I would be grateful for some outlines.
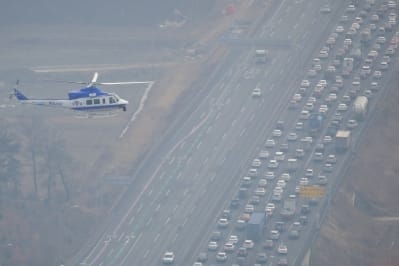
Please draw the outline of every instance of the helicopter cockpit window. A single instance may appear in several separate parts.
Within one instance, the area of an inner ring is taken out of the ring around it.
[[[112,104],[112,103],[116,103],[115,98],[114,97],[110,97],[109,99],[109,103]]]
[[[95,99],[93,100],[94,104],[100,104],[100,99]]]
[[[86,105],[92,105],[92,100],[90,99],[88,100],[86,100]]]

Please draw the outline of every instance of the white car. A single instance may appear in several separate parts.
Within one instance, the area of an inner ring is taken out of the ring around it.
[[[273,180],[275,177],[274,172],[270,171],[269,171],[265,173],[265,178],[268,180]]]
[[[255,88],[252,92],[252,97],[256,98],[261,96],[262,94],[261,89],[259,88]]]
[[[350,119],[352,120],[348,120],[347,125],[347,126],[349,129],[353,129],[353,128],[357,127],[358,124],[356,120]]]
[[[253,213],[254,211],[254,206],[251,204],[246,204],[244,210],[245,213]]]
[[[307,186],[309,183],[309,179],[305,177],[301,178],[300,177],[299,184],[301,186]]]
[[[284,180],[279,179],[276,184],[278,187],[285,188],[286,186],[286,181]]]
[[[261,150],[259,153],[259,158],[262,159],[267,159],[270,155],[268,151],[266,150]]]
[[[340,25],[336,27],[335,32],[338,33],[343,33],[345,31],[343,26],[340,26]]]
[[[278,151],[276,152],[275,153],[274,159],[277,161],[281,161],[280,162],[285,160],[285,156],[284,152]]]
[[[272,139],[267,139],[265,143],[265,147],[270,148],[271,148],[275,147],[276,144],[274,140]]]
[[[243,243],[243,247],[247,249],[252,249],[254,246],[254,242],[251,240],[245,240]]]
[[[337,161],[337,159],[335,155],[333,154],[329,154],[326,160],[326,163],[335,164]]]
[[[228,258],[226,253],[224,252],[218,252],[216,255],[216,260],[219,262],[225,262],[227,259]]]
[[[258,187],[266,187],[267,185],[267,180],[262,178],[263,179],[259,179],[258,183]]]
[[[282,136],[282,131],[278,129],[275,129],[274,131],[273,129],[272,136],[278,138]]]
[[[258,160],[257,158],[253,160],[251,165],[253,166],[251,167],[259,168],[261,166],[261,162],[259,158]]]
[[[331,136],[327,135],[325,137],[324,135],[322,142],[324,143],[322,144],[327,144],[332,143],[333,140]]]
[[[300,85],[302,87],[308,88],[310,85],[310,84],[309,80],[305,80],[307,79],[303,80],[302,81]]]
[[[268,211],[268,210],[272,212],[275,210],[275,204],[273,203],[267,203],[266,207],[265,208],[266,211]]]
[[[305,110],[302,110],[299,116],[299,117],[301,120],[305,120],[309,119],[310,115],[309,111]]]
[[[256,168],[250,168],[248,172],[248,176],[252,177],[256,177],[258,173]]]
[[[280,177],[280,179],[281,179],[287,182],[288,181],[292,178],[291,177],[289,173],[282,173]]]
[[[328,112],[328,106],[326,105],[320,105],[319,110],[320,113],[324,113]]]
[[[278,168],[279,164],[276,160],[270,160],[267,167],[270,169],[274,169]]]
[[[296,141],[298,137],[297,134],[298,133],[292,132],[288,134],[287,139],[289,141]]]
[[[300,102],[302,99],[302,95],[298,93],[297,93],[293,95],[292,99],[296,101],[296,102]]]
[[[309,168],[305,170],[305,177],[309,177],[307,178],[312,177],[313,177],[314,173],[313,169]]]
[[[163,257],[162,260],[164,264],[170,264],[174,263],[175,257],[174,253],[172,252],[165,252]]]
[[[228,242],[232,242],[231,243],[237,244],[239,240],[237,235],[230,235]]]
[[[216,241],[210,241],[208,244],[208,251],[216,251],[218,249],[218,245]]]
[[[260,196],[264,196],[266,193],[266,191],[264,187],[258,187],[255,191],[255,195]]]
[[[340,111],[347,111],[348,110],[348,106],[344,103],[340,103],[339,105],[338,103],[337,110]]]
[[[331,93],[328,95],[329,101],[333,101],[333,102],[337,100],[337,94],[333,93]]]
[[[220,228],[225,228],[229,225],[229,221],[225,218],[220,218],[218,221],[217,226]]]

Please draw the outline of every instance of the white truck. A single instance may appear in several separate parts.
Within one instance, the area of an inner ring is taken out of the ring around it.
[[[368,98],[365,96],[357,96],[353,104],[353,111],[355,115],[357,120],[363,120],[365,117],[367,113],[368,107]]]
[[[263,64],[267,62],[268,58],[268,50],[264,49],[259,49],[255,50],[255,59],[256,63],[258,63]]]
[[[351,144],[351,131],[347,130],[338,130],[336,134],[335,143],[335,147],[337,152],[344,152],[350,148]]]

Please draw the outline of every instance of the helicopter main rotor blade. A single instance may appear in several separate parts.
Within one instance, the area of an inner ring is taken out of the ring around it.
[[[141,82],[134,81],[131,81],[127,82],[102,82],[96,83],[94,84],[105,85],[119,85],[136,84],[146,84],[150,83],[145,81]]]

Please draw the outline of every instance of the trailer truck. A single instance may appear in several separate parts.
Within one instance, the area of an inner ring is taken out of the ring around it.
[[[256,241],[260,241],[263,237],[265,224],[266,224],[266,213],[264,212],[253,212],[251,216],[251,217],[247,223],[246,228],[246,232],[247,238],[256,242]]]
[[[351,131],[347,130],[338,130],[336,134],[335,143],[335,147],[337,152],[344,152],[350,148],[351,144]]]
[[[363,120],[365,117],[367,113],[368,107],[368,98],[365,96],[357,96],[353,104],[353,109],[355,116],[357,120]]]
[[[290,219],[295,216],[296,210],[296,200],[294,199],[289,198],[284,201],[282,210],[280,211],[280,215],[281,215],[283,219]]]

